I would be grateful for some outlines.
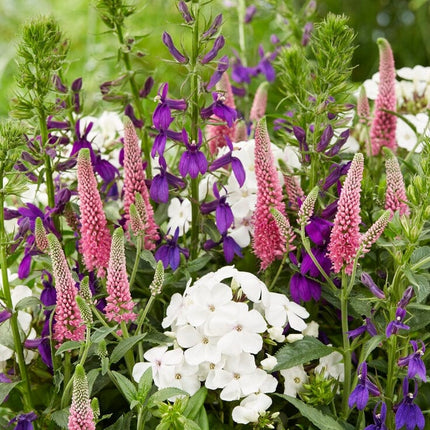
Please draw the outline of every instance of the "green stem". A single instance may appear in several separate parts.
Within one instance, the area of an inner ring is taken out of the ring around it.
[[[285,263],[288,256],[288,250],[284,255],[279,267],[270,285],[269,290],[272,290],[283,268]]]
[[[140,261],[140,255],[142,247],[142,239],[143,239],[140,235],[137,239],[136,255],[134,264],[131,277],[130,278],[129,286],[131,291],[136,276]]]
[[[341,313],[342,333],[343,345],[344,367],[344,381],[342,403],[342,414],[345,420],[347,419],[350,410],[348,404],[351,387],[351,351],[348,333],[348,299],[347,276],[344,270],[342,270],[341,302]]]
[[[135,80],[135,73],[132,69],[129,52],[122,51],[122,57],[124,64],[129,76],[129,80],[134,102],[140,118],[143,122],[145,119],[144,112],[142,106],[139,94],[139,90]],[[143,150],[147,164],[146,172],[149,179],[152,177],[152,172],[150,150],[148,138],[145,126],[143,126],[140,132],[143,145]],[[118,38],[120,45],[124,45],[124,39],[122,27],[117,22],[115,27]]]
[[[137,420],[137,430],[144,430],[145,426],[145,408],[144,406],[140,406],[139,408]]]
[[[33,410],[31,395],[31,387],[24,356],[23,345],[23,341],[20,335],[18,323],[18,315],[13,308],[13,306],[9,281],[7,273],[7,259],[6,248],[7,238],[4,225],[4,205],[3,182],[3,165],[0,165],[0,261],[2,278],[3,294],[6,305],[12,313],[10,320],[9,319],[14,342],[14,349],[17,357],[18,365],[22,382],[22,394],[25,412],[29,412]]]
[[[144,310],[140,316],[139,319],[136,332],[137,334],[141,334],[141,332],[144,322],[149,311],[155,299],[155,295],[151,295],[144,309]],[[139,342],[138,350],[139,352],[139,360],[143,362],[143,349],[142,342]]]
[[[385,391],[385,399],[387,407],[387,422],[388,428],[394,428],[394,416],[392,412],[393,399],[394,393],[394,386],[397,379],[394,376],[395,370],[397,366],[397,360],[395,356],[397,347],[397,338],[395,335],[388,338],[388,362],[387,381]]]
[[[65,351],[64,360],[64,383],[67,384],[71,378],[71,354],[69,351]]]
[[[101,315],[98,309],[93,305],[91,307],[93,313],[96,317],[102,324],[103,326],[107,328],[111,328],[104,319]],[[121,338],[117,333],[113,332],[112,331],[113,336],[118,340],[121,340]]]
[[[240,59],[242,63],[245,67],[247,66],[246,49],[246,42],[244,24],[246,9],[245,0],[238,0],[237,10],[238,12],[238,29],[239,35]]]
[[[130,377],[132,375],[132,371],[135,363],[134,356],[132,350],[128,350],[124,357],[126,362],[127,369],[129,373]],[[121,320],[121,325],[122,335],[125,339],[129,338],[129,335],[127,327],[125,322]]]

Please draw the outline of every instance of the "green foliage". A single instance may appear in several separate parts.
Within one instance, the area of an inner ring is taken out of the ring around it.
[[[23,148],[25,148],[25,144],[24,127],[19,122],[11,120],[5,120],[0,122],[0,156],[1,164],[0,166],[1,174],[7,174],[11,172],[15,163],[21,156]]]

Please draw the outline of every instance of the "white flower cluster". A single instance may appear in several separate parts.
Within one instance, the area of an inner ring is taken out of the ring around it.
[[[406,67],[397,70],[397,75],[400,79],[396,80],[396,94],[398,111],[402,114],[404,118],[415,126],[418,134],[423,134],[430,137],[429,122],[429,118],[426,112],[427,108],[430,104],[430,67],[425,67],[418,65],[412,68]],[[416,149],[417,139],[417,135],[407,123],[400,118],[397,119],[396,139],[399,147],[404,148],[410,151],[415,148],[415,152],[421,152],[422,148],[422,143]],[[379,79],[379,73],[377,73],[363,83],[368,98],[372,100],[376,99],[378,93]]]
[[[215,390],[220,389],[220,398],[225,401],[236,401],[242,399],[241,403],[233,409],[233,420],[238,423],[257,422],[258,418],[271,404],[271,398],[267,394],[275,391],[278,383],[277,379],[265,371],[273,368],[273,356],[259,367],[256,362],[256,354],[263,350],[263,336],[282,341],[286,338],[281,334],[286,324],[298,331],[304,330],[307,324],[302,320],[309,316],[308,312],[302,307],[281,294],[269,292],[265,284],[253,274],[239,271],[233,266],[227,266],[206,275],[187,287],[183,295],[177,293],[172,296],[165,318],[162,323],[163,328],[171,327],[175,340],[173,349],[163,346],[152,348],[144,354],[145,362],[137,363],[133,370],[133,377],[138,382],[146,370],[151,367],[155,385],[159,388],[177,387],[192,395],[198,390],[203,382],[208,389]]]

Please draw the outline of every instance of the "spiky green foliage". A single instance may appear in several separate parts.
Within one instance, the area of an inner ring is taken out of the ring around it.
[[[12,170],[14,164],[20,156],[25,145],[24,130],[19,122],[9,120],[0,122],[0,159],[2,163],[2,172],[6,173]]]

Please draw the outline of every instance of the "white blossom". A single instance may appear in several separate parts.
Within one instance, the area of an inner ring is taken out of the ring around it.
[[[300,365],[287,369],[280,370],[280,374],[284,377],[284,394],[294,397],[296,397],[298,393],[303,390],[303,384],[308,382],[308,376],[303,367],[303,365]]]
[[[323,373],[326,378],[332,377],[342,382],[344,381],[344,369],[343,356],[339,352],[335,351],[328,355],[319,359],[319,365],[313,370],[317,373]]]
[[[191,215],[191,202],[185,198],[181,200],[175,196],[170,202],[167,213],[169,218],[170,218],[168,223],[167,228],[174,232],[178,227],[179,231],[179,236],[184,235],[189,229],[192,216]]]
[[[247,424],[251,422],[257,422],[260,415],[264,412],[271,406],[272,402],[271,398],[265,394],[260,393],[258,394],[251,394],[245,398],[241,401],[240,405],[235,407],[232,412],[232,417],[235,422],[241,424]]]

